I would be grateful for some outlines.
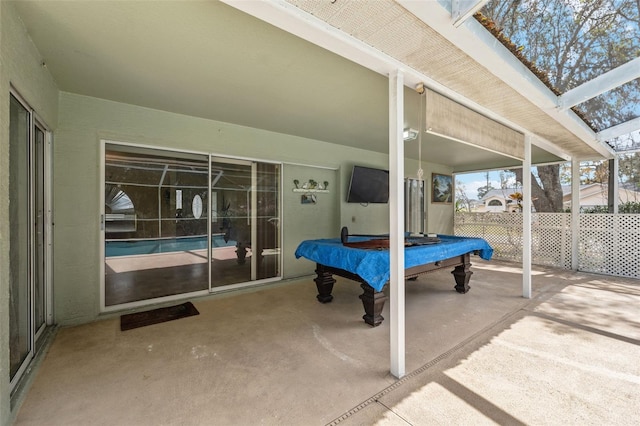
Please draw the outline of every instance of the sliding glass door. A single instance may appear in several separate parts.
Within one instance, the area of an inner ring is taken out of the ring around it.
[[[105,306],[119,305],[144,300],[200,291],[208,289],[207,212],[202,206],[207,205],[208,181],[208,156],[123,145],[108,144],[105,149],[105,212],[103,218],[105,242]]]
[[[281,266],[280,221],[281,215],[279,199],[281,166],[279,164],[259,163],[255,165],[255,204],[254,224],[255,230],[254,237],[256,258],[254,279],[267,279],[281,275],[280,264]]]
[[[213,157],[211,164],[212,211],[211,220],[212,237],[211,272],[211,287],[217,287],[280,276],[280,240],[279,223],[280,219],[279,199],[280,165],[219,158]]]
[[[251,274],[253,258],[252,253],[252,220],[251,216],[252,194],[252,163],[248,161],[224,159],[213,157],[211,163],[211,188],[212,210],[211,220],[212,238],[211,265],[211,288],[251,281]]]
[[[33,183],[33,212],[34,216],[33,229],[33,281],[34,295],[33,299],[34,305],[34,323],[36,334],[42,331],[45,325],[46,320],[45,316],[46,310],[46,287],[47,245],[46,220],[47,216],[46,207],[46,179],[45,154],[46,150],[45,133],[43,129],[36,123],[34,130],[33,174],[34,178]]]
[[[33,344],[31,337],[31,298],[29,238],[30,234],[30,164],[29,160],[30,150],[30,113],[15,97],[11,96],[10,115],[10,167],[9,192],[10,196],[9,209],[11,227],[9,239],[10,247],[10,299],[9,303],[10,313],[10,377],[13,379],[32,352]]]
[[[104,304],[105,309],[128,304],[144,304],[151,300],[175,298],[185,294],[195,294],[280,276],[279,221],[280,165],[113,143],[105,143],[104,165],[105,181],[103,226],[105,242]]]
[[[48,313],[47,307],[48,302],[47,293],[49,282],[48,267],[50,263],[48,247],[50,243],[47,232],[49,228],[48,201],[48,154],[45,128],[35,118],[33,113],[22,100],[12,94],[10,98],[10,125],[9,212],[9,219],[11,226],[9,232],[10,281],[9,296],[9,311],[10,377],[11,389],[14,389],[37,349],[38,339],[45,327]]]

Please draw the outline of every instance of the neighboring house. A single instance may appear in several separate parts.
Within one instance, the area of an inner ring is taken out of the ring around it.
[[[518,212],[519,210],[517,202],[509,197],[516,192],[521,192],[521,190],[517,190],[513,188],[506,188],[504,189],[493,189],[487,192],[480,200],[482,204],[478,211],[491,212]]]
[[[516,201],[510,198],[513,193],[521,191],[511,188],[505,189],[495,189],[491,190],[480,200],[483,204],[478,211],[493,212],[515,212],[519,211]],[[605,206],[608,205],[608,186],[605,184],[594,183],[580,186],[579,202],[581,207]],[[618,193],[618,203],[635,202],[640,202],[640,192],[638,192],[623,188],[619,188]],[[563,185],[563,206],[570,209],[571,201],[571,185]]]
[[[585,185],[580,185],[579,203],[581,207],[606,206],[608,205],[608,185],[597,183]],[[623,188],[618,188],[618,204],[621,204],[629,202],[640,202],[640,192],[635,191]],[[571,185],[563,185],[563,206],[566,208],[570,208],[571,202]]]

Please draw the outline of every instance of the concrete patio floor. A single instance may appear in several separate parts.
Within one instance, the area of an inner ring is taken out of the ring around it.
[[[334,302],[324,305],[316,301],[315,285],[310,277],[243,292],[192,300],[201,315],[122,332],[116,317],[80,326],[59,329],[37,372],[17,416],[15,425],[373,425],[491,424],[572,425],[640,425],[640,281],[534,267],[532,300],[521,298],[521,270],[517,264],[473,259],[471,291],[463,296],[453,291],[454,279],[447,270],[426,275],[406,285],[406,376],[399,381],[389,374],[389,320],[374,329],[363,322],[359,284],[339,278],[334,288]],[[383,315],[388,319],[388,302]]]

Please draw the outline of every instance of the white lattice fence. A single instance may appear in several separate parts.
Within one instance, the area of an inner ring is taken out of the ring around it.
[[[578,269],[584,271],[627,277],[640,278],[640,215],[634,214],[580,214],[580,225]]]
[[[518,261],[522,259],[522,215],[515,213],[456,213],[454,217],[454,233],[459,236],[480,237],[488,241],[494,250],[494,257],[499,259],[513,261]]]
[[[532,263],[540,265],[556,266],[567,269],[571,269],[571,258],[572,254],[571,243],[571,219],[570,214],[562,213],[534,213],[532,216]]]
[[[501,260],[522,261],[522,227],[523,215],[518,213],[456,213],[454,220],[454,231],[456,235],[481,237],[487,240],[494,249],[494,257]],[[570,219],[569,214],[541,213],[532,214],[532,264],[555,266],[570,269],[571,265],[571,242]]]
[[[636,278],[640,278],[640,214],[580,214],[578,230],[578,269],[582,271]],[[454,231],[455,235],[481,237],[487,240],[494,248],[494,257],[501,260],[522,261],[522,215],[515,213],[456,213],[454,220]],[[571,233],[571,215],[566,213],[533,213],[532,218],[532,263],[571,269],[572,242]]]

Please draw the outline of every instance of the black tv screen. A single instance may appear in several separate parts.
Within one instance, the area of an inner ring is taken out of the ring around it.
[[[389,198],[389,171],[359,166],[354,166],[353,169],[349,188],[347,202],[352,203],[387,203]]]

